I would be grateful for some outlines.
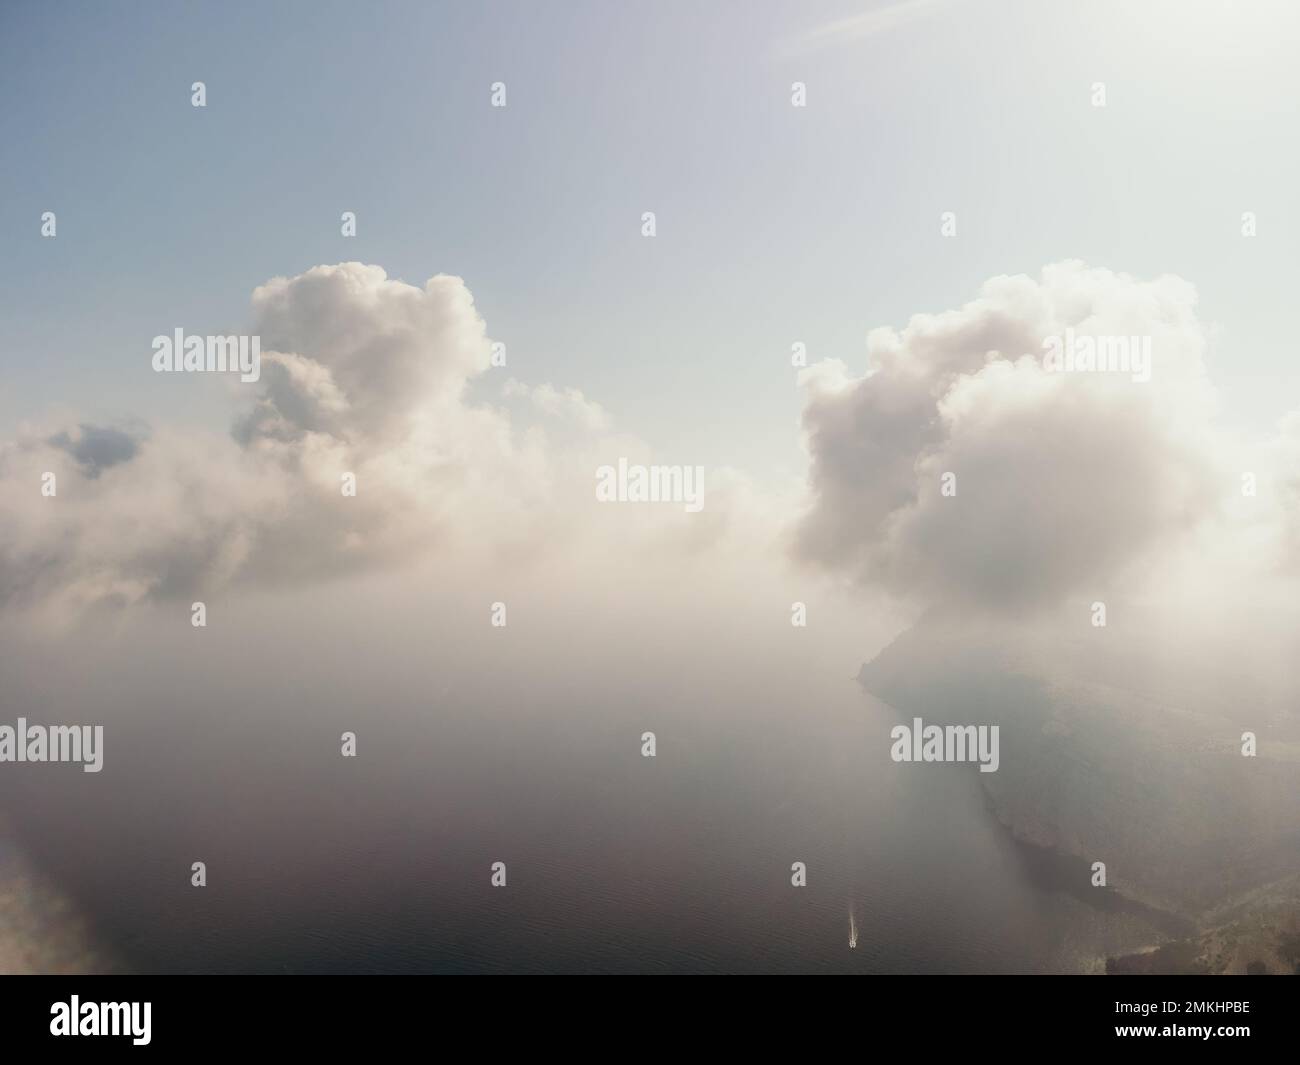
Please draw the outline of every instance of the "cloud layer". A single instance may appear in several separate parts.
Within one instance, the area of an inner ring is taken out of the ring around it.
[[[362,570],[409,564],[429,555],[528,563],[556,554],[641,552],[641,558],[685,557],[742,534],[754,548],[758,501],[747,479],[729,470],[710,469],[707,514],[683,516],[680,508],[597,507],[593,471],[626,455],[633,463],[654,461],[647,444],[615,431],[608,413],[577,389],[525,383],[492,366],[485,325],[461,279],[440,274],[419,287],[391,278],[378,266],[345,262],[271,280],[253,291],[250,332],[261,337],[260,381],[233,387],[241,398],[229,435],[166,426],[118,428],[61,422],[30,427],[0,449],[0,605],[41,607],[67,617],[99,604],[124,605],[148,599],[197,595],[243,581],[261,587],[335,577]],[[55,474],[56,495],[41,495],[45,473]],[[356,496],[343,495],[343,475],[355,476]]]
[[[705,514],[596,505],[592,471],[616,460],[654,461],[645,443],[615,432],[607,412],[576,389],[525,383],[490,365],[487,331],[462,280],[441,275],[415,287],[360,262],[316,267],[294,278],[275,278],[253,291],[251,331],[262,337],[262,380],[236,389],[243,398],[228,435],[161,426],[104,427],[66,420],[29,427],[0,449],[0,604],[65,609],[191,595],[245,580],[262,587],[399,564],[433,553],[514,559],[640,552],[641,560],[694,558],[722,543],[783,581],[783,558],[768,549],[793,520],[796,557],[913,603],[955,605],[1015,613],[1077,595],[1104,597],[1173,555],[1215,566],[1234,554],[1269,560],[1300,543],[1300,492],[1295,475],[1300,426],[1294,417],[1253,453],[1215,427],[1215,398],[1203,365],[1207,342],[1192,286],[1173,276],[1147,281],[1069,261],[1045,268],[1040,277],[996,277],[961,309],[913,318],[901,332],[878,328],[868,336],[869,369],[858,377],[834,360],[805,370],[803,423],[810,455],[809,493],[797,511],[734,471],[709,469]],[[1151,380],[1139,383],[1126,373],[1054,373],[1043,367],[1044,340],[1071,330],[1077,335],[1151,338]],[[1243,470],[1259,470],[1260,498],[1245,500],[1237,490]],[[57,476],[57,497],[40,493],[44,473]],[[341,494],[343,474],[356,477],[356,497]]]

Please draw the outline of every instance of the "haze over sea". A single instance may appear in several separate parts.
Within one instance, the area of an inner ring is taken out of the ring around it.
[[[91,912],[96,927],[129,966],[149,971],[598,972],[975,972],[1096,970],[1105,954],[1149,943],[1152,929],[1135,919],[1094,911],[1052,882],[987,812],[974,765],[896,765],[887,756],[896,712],[865,693],[850,675],[815,666],[801,675],[774,656],[754,655],[746,670],[702,672],[687,656],[666,669],[652,648],[627,639],[616,654],[593,654],[590,677],[576,681],[517,644],[508,669],[451,646],[418,660],[412,635],[356,658],[323,645],[344,630],[337,622],[301,665],[268,675],[250,638],[246,670],[164,640],[161,656],[179,655],[198,682],[144,674],[97,691],[92,676],[47,674],[47,690],[24,698],[63,707],[94,699],[110,718],[104,772],[88,776],[70,767],[19,767],[5,796],[30,853]],[[338,736],[349,727],[358,731],[358,758],[339,758]],[[640,735],[648,728],[657,734],[658,756],[641,758]],[[190,887],[190,864],[207,862],[208,887]],[[490,887],[490,865],[507,863],[508,886]],[[807,863],[808,887],[791,887],[793,861]],[[850,906],[858,922],[858,947],[848,949]]]

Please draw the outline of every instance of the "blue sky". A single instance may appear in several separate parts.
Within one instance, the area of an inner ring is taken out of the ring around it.
[[[1172,271],[1198,285],[1202,317],[1218,329],[1209,362],[1230,423],[1262,431],[1294,405],[1300,378],[1291,330],[1300,164],[1294,133],[1296,14],[1288,4],[953,2],[922,4],[711,3],[309,4],[7,4],[0,14],[0,235],[0,430],[61,404],[92,420],[229,421],[225,395],[149,372],[150,338],[178,326],[200,333],[246,322],[250,291],[268,278],[355,258],[415,284],[438,272],[462,275],[517,378],[580,388],[669,461],[740,466],[760,478],[802,475],[791,342],[862,369],[866,330],[963,304],[986,278],[1073,258],[1146,277]],[[958,237],[940,238],[939,214],[957,211]],[[507,83],[508,108],[489,108],[489,85]],[[1241,238],[1243,210],[1258,213],[1260,236]],[[808,107],[790,107],[790,83],[808,83]],[[57,212],[58,238],[40,237],[40,214]],[[357,212],[358,237],[340,236],[339,214]],[[208,107],[190,107],[190,84],[207,83]],[[640,214],[656,211],[658,236],[641,238]],[[1090,106],[1092,82],[1106,82],[1108,107]]]

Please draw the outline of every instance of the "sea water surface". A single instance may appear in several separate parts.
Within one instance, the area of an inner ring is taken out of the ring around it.
[[[865,693],[849,673],[818,667],[800,672],[760,659],[724,676],[666,664],[649,646],[611,670],[596,660],[584,677],[551,670],[544,654],[526,668],[500,669],[500,659],[376,650],[345,668],[321,645],[265,669],[252,642],[241,668],[180,636],[158,658],[191,656],[171,671],[116,673],[109,658],[71,680],[27,665],[18,696],[31,713],[51,721],[94,720],[77,708],[95,705],[107,721],[104,771],[86,775],[69,766],[9,766],[0,791],[22,844],[38,865],[86,909],[97,932],[132,969],[153,972],[963,973],[1097,971],[1105,955],[1150,942],[1150,929],[1129,916],[1097,912],[1045,875],[988,813],[975,766],[894,764],[887,755],[896,712]],[[340,736],[357,732],[357,758],[340,757]],[[191,886],[193,862],[206,863],[206,887]],[[794,862],[806,863],[807,887],[792,886]],[[506,863],[506,886],[490,884],[494,862]],[[641,755],[645,731],[656,733],[656,756]],[[857,924],[857,948],[849,947],[851,911]]]

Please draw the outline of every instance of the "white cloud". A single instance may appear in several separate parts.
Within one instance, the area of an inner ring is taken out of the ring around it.
[[[1215,510],[1230,488],[1213,424],[1214,398],[1204,373],[1205,331],[1196,317],[1194,289],[1176,277],[1145,281],[1071,262],[1045,268],[1040,279],[1001,276],[985,283],[979,298],[956,311],[914,317],[903,331],[874,330],[868,338],[869,371],[854,379],[838,364],[809,368],[803,419],[811,454],[812,503],[797,532],[798,554],[919,601],[1015,609],[1110,585],[1153,552],[1165,551]],[[1043,340],[1071,328],[1080,334],[1152,337],[1152,381],[1143,384],[1122,373],[1050,373],[1042,367]],[[955,473],[957,496],[941,495],[941,477]]]
[[[439,275],[420,288],[389,278],[377,267],[345,262],[270,281],[253,292],[254,330],[263,338],[264,370],[251,409],[237,418],[231,437],[160,426],[147,436],[83,425],[32,428],[0,447],[0,520],[7,532],[0,549],[0,601],[78,610],[99,602],[126,603],[153,596],[186,595],[249,577],[266,583],[320,577],[416,557],[459,538],[492,539],[494,531],[520,527],[519,514],[554,506],[535,486],[548,482],[554,457],[525,433],[521,441],[503,411],[465,401],[466,384],[489,367],[484,326],[462,281]],[[340,488],[345,471],[357,475],[358,496],[344,499]],[[41,474],[56,473],[57,496],[41,497]]]
[[[241,581],[263,587],[335,577],[359,570],[410,564],[426,556],[497,556],[525,564],[561,554],[582,558],[584,543],[602,541],[603,551],[692,554],[728,539],[743,538],[752,545],[757,504],[744,481],[722,470],[710,480],[706,515],[683,515],[680,508],[600,507],[595,501],[594,470],[622,456],[652,462],[650,449],[641,440],[612,433],[610,415],[576,389],[503,380],[497,391],[517,409],[494,403],[486,329],[462,280],[439,275],[420,287],[389,278],[379,267],[347,262],[269,281],[253,293],[254,331],[263,338],[261,381],[236,389],[251,400],[228,436],[165,426],[128,432],[62,421],[27,430],[0,448],[0,604],[37,606],[67,617],[96,605],[195,595]],[[58,496],[44,499],[39,491],[44,470],[57,473]],[[341,495],[344,473],[356,475],[356,497]]]
[[[607,412],[597,403],[586,398],[582,392],[574,388],[559,389],[548,383],[530,387],[512,377],[505,384],[503,394],[508,398],[518,398],[527,401],[535,410],[548,416],[592,430],[602,430],[610,427],[611,420]]]

